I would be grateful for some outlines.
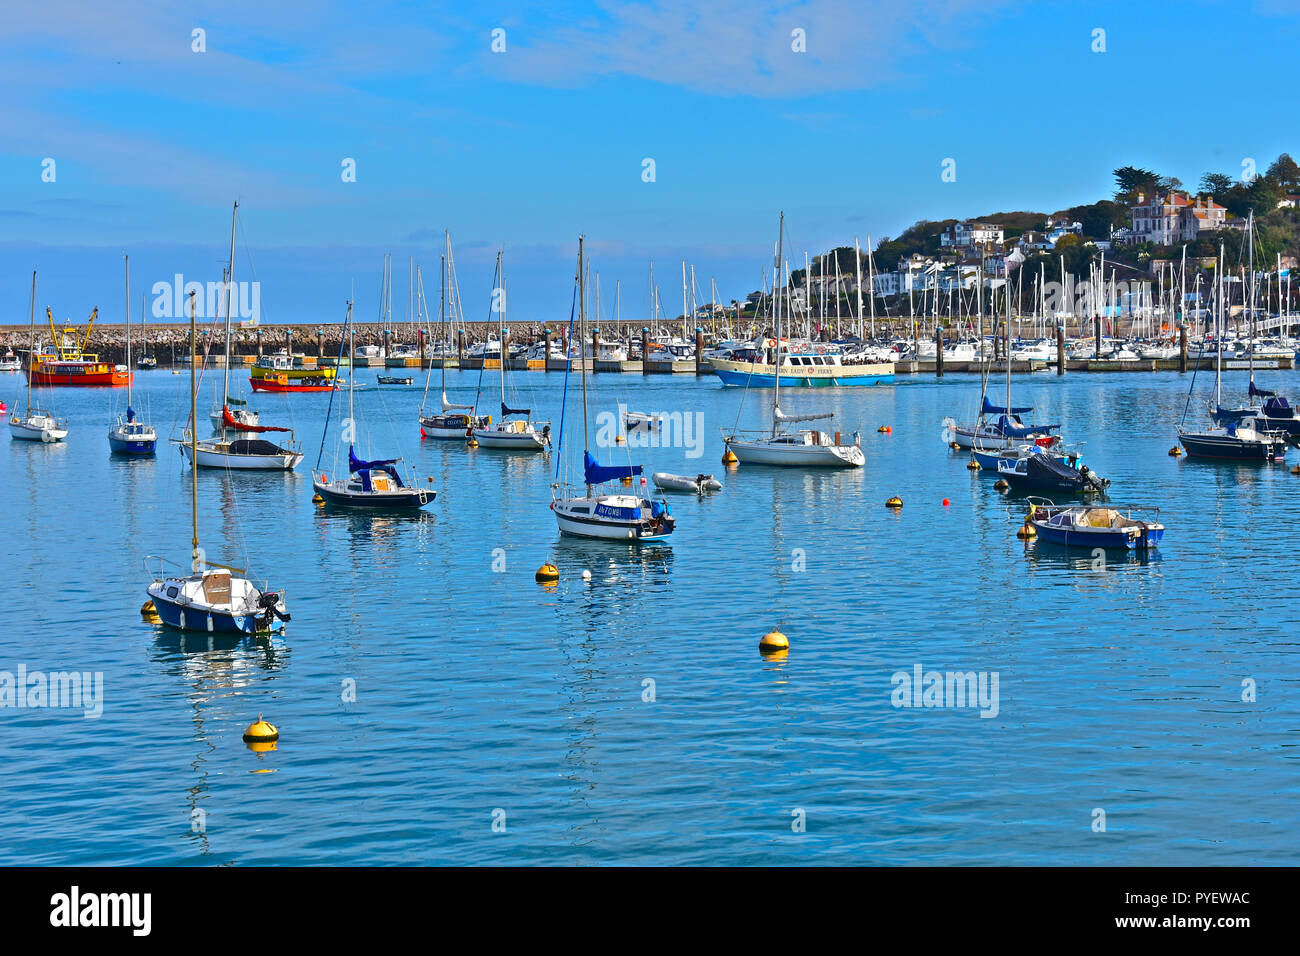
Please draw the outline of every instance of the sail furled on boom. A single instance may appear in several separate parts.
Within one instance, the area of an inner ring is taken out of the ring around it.
[[[601,466],[588,450],[584,454],[584,480],[586,485],[595,485],[618,479],[629,478],[642,474],[642,466],[638,465],[618,466]]]
[[[833,418],[834,413],[830,412],[788,415],[782,412],[778,405],[774,410],[774,416],[776,421],[781,422],[791,422],[810,421]]]

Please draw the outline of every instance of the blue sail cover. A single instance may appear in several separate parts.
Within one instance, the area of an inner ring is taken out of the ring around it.
[[[584,454],[584,475],[585,483],[589,485],[601,484],[608,481],[630,477],[642,474],[642,466],[638,465],[628,466],[601,466],[587,450]]]
[[[1040,424],[1024,425],[1005,415],[998,420],[998,428],[1003,436],[1010,438],[1026,438],[1036,433],[1049,432],[1059,428],[1060,424]]]
[[[986,394],[983,399],[981,414],[986,415],[1001,415],[1010,414],[1015,415],[1032,411],[1033,406],[1021,407],[1002,407],[991,404]]]
[[[515,409],[509,408],[503,401],[501,404],[501,411],[503,419],[512,415],[522,415],[526,416],[530,414],[531,409]]]
[[[351,472],[358,474],[361,479],[363,491],[369,492],[373,490],[370,479],[370,472],[376,470],[381,471],[390,476],[399,488],[404,486],[400,476],[395,467],[397,459],[366,461],[356,457],[353,447],[349,445],[349,467]]]
[[[1277,394],[1273,391],[1258,388],[1252,380],[1249,386],[1248,392],[1250,396],[1266,397],[1271,397]]]
[[[132,407],[128,406],[126,413],[127,423],[133,423],[135,419],[136,415],[135,411]]]

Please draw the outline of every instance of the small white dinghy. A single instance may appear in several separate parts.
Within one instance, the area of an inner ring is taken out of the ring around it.
[[[652,478],[657,488],[666,491],[678,491],[699,494],[722,491],[722,484],[711,475],[698,475],[694,477],[683,476],[666,473],[653,473]]]

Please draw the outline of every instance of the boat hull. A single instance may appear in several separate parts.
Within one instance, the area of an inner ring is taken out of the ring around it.
[[[1142,533],[1121,529],[1101,529],[1085,530],[1055,527],[1046,522],[1034,521],[1033,525],[1039,540],[1066,547],[1141,550],[1157,547],[1163,535],[1163,527],[1154,527],[1147,529],[1144,542]]]
[[[1182,434],[1180,441],[1189,457],[1226,461],[1266,462],[1283,458],[1283,444],[1270,442],[1249,442],[1217,436],[1197,436]]]
[[[214,608],[207,608],[193,604],[181,604],[166,597],[164,588],[160,585],[149,587],[148,592],[158,615],[164,625],[179,630],[204,632],[218,634],[255,634],[259,632],[258,619],[254,614],[239,614]]]
[[[539,433],[520,432],[518,433],[500,432],[490,429],[473,429],[473,438],[479,443],[480,447],[502,449],[523,452],[535,452],[544,450],[546,446]]]
[[[662,542],[670,539],[672,524],[668,525],[669,530],[659,533],[646,530],[642,522],[623,522],[601,521],[564,514],[557,508],[555,512],[558,528],[561,533],[569,536],[593,539],[636,542]]]
[[[8,423],[13,439],[46,443],[55,443],[63,441],[67,436],[67,430],[50,424],[36,426],[29,424],[23,420],[11,418]]]
[[[780,382],[781,387],[834,387],[891,385],[894,381],[894,365],[890,362],[872,364],[839,366],[781,367]],[[713,359],[710,363],[713,370],[724,385],[763,388],[775,387],[777,380],[774,366],[720,359]]]
[[[764,442],[733,439],[727,444],[741,462],[777,466],[846,468],[863,466],[866,462],[862,452],[857,446],[807,445],[783,445]]]
[[[307,384],[285,383],[264,379],[253,378],[249,380],[253,391],[292,393],[290,392],[329,392],[333,387],[330,383],[318,384]]]
[[[404,511],[417,511],[435,500],[437,492],[431,489],[405,488],[382,492],[377,491],[354,493],[342,490],[331,483],[325,483],[317,480],[312,483],[315,490],[324,500],[326,504],[343,507],[371,510]]]
[[[131,373],[100,365],[86,366],[73,363],[64,365],[60,364],[42,363],[29,373],[32,386],[93,387],[124,387],[130,384]]]
[[[199,467],[219,468],[237,470],[272,470],[285,471],[294,469],[303,459],[303,454],[295,452],[288,452],[278,455],[245,455],[225,453],[211,448],[206,449],[200,442],[197,455],[197,463]],[[188,461],[195,455],[190,443],[180,443],[180,448]]]
[[[125,439],[116,437],[110,434],[109,439],[110,449],[113,454],[123,455],[146,456],[156,454],[156,439]]]

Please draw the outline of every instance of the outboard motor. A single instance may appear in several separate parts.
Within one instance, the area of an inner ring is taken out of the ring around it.
[[[264,592],[258,599],[258,605],[263,611],[263,620],[268,627],[276,617],[285,622],[291,621],[291,614],[283,607],[281,595],[277,592]]]

